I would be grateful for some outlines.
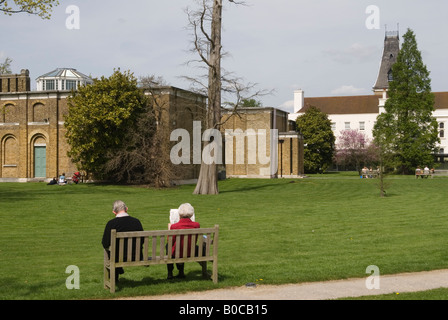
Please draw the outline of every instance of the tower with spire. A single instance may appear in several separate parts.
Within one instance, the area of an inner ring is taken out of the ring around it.
[[[380,113],[387,98],[387,91],[389,87],[389,82],[393,80],[392,69],[393,64],[397,61],[397,58],[400,48],[399,31],[387,31],[386,29],[384,44],[383,53],[378,74],[373,90],[376,95],[380,95],[383,96],[379,99]]]

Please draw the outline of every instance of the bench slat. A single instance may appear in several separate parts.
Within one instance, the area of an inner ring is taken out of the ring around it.
[[[117,232],[117,234],[116,238],[139,237],[165,236],[172,235],[183,234],[187,235],[194,234],[200,234],[211,233],[215,232],[215,228],[199,228],[195,229],[187,229],[165,230],[146,231],[124,232]]]
[[[196,235],[192,235],[191,237],[190,254],[190,255],[194,256],[195,254],[196,239]],[[184,248],[185,248],[188,246],[184,244]],[[186,255],[186,251],[184,254],[184,258]]]
[[[124,238],[121,238],[119,241],[119,257],[118,261],[121,262],[123,262],[124,246]]]
[[[136,248],[135,257],[135,261],[139,260],[141,255],[141,237],[137,237],[136,240]]]
[[[200,236],[198,241],[199,241],[198,245],[199,249],[198,256],[201,257],[203,256],[203,249],[202,251],[204,241],[204,237],[202,235]]]
[[[130,238],[128,239],[127,248],[127,261],[132,261],[132,249],[133,239],[135,238]],[[140,260],[140,258],[139,258],[135,260]]]
[[[206,245],[206,254],[207,256],[210,255],[211,238],[211,234],[209,233],[207,234]]]
[[[183,248],[182,257],[187,257],[188,255],[188,237],[192,237],[190,236],[182,236],[183,238]],[[193,253],[194,256],[194,251],[189,251]]]
[[[154,236],[152,238],[152,251],[151,258],[154,259],[155,259],[155,258],[157,254],[157,238],[158,237]]]
[[[146,237],[144,238],[143,251],[143,258],[145,261],[148,260],[148,238]]]
[[[167,252],[166,259],[170,259],[172,254],[171,253],[172,243],[173,245],[172,240],[173,240],[172,237],[169,236],[167,237],[168,241]]]
[[[181,236],[179,235],[177,235],[176,238],[175,256],[175,257],[177,260],[180,256],[180,250],[181,238],[180,240]],[[168,249],[168,251],[170,247],[169,245]]]

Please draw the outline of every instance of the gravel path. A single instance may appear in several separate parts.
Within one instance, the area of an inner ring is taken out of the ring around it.
[[[373,284],[367,276],[365,278],[320,282],[280,285],[258,285],[255,287],[240,287],[212,290],[200,292],[192,292],[184,294],[178,294],[154,296],[144,296],[128,298],[118,298],[121,300],[320,300],[383,294],[422,291],[444,287],[448,287],[448,270],[435,270],[435,271],[407,273],[392,275],[381,275],[379,278],[379,289],[366,289],[366,282]]]

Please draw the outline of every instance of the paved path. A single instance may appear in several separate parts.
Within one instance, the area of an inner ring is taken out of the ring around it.
[[[148,300],[320,300],[383,294],[422,291],[444,287],[448,288],[448,270],[437,270],[425,272],[407,273],[393,275],[381,275],[379,279],[379,289],[366,289],[366,282],[368,279],[368,274],[365,278],[331,281],[281,285],[259,285],[254,288],[244,286],[232,288],[211,290],[200,292],[193,292],[182,294],[136,297],[119,299]],[[369,281],[369,285],[375,282]]]

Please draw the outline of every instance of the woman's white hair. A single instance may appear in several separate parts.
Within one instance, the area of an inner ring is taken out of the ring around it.
[[[181,204],[178,209],[179,216],[182,218],[191,218],[194,214],[194,210],[193,206],[189,203],[183,203],[185,204]]]

